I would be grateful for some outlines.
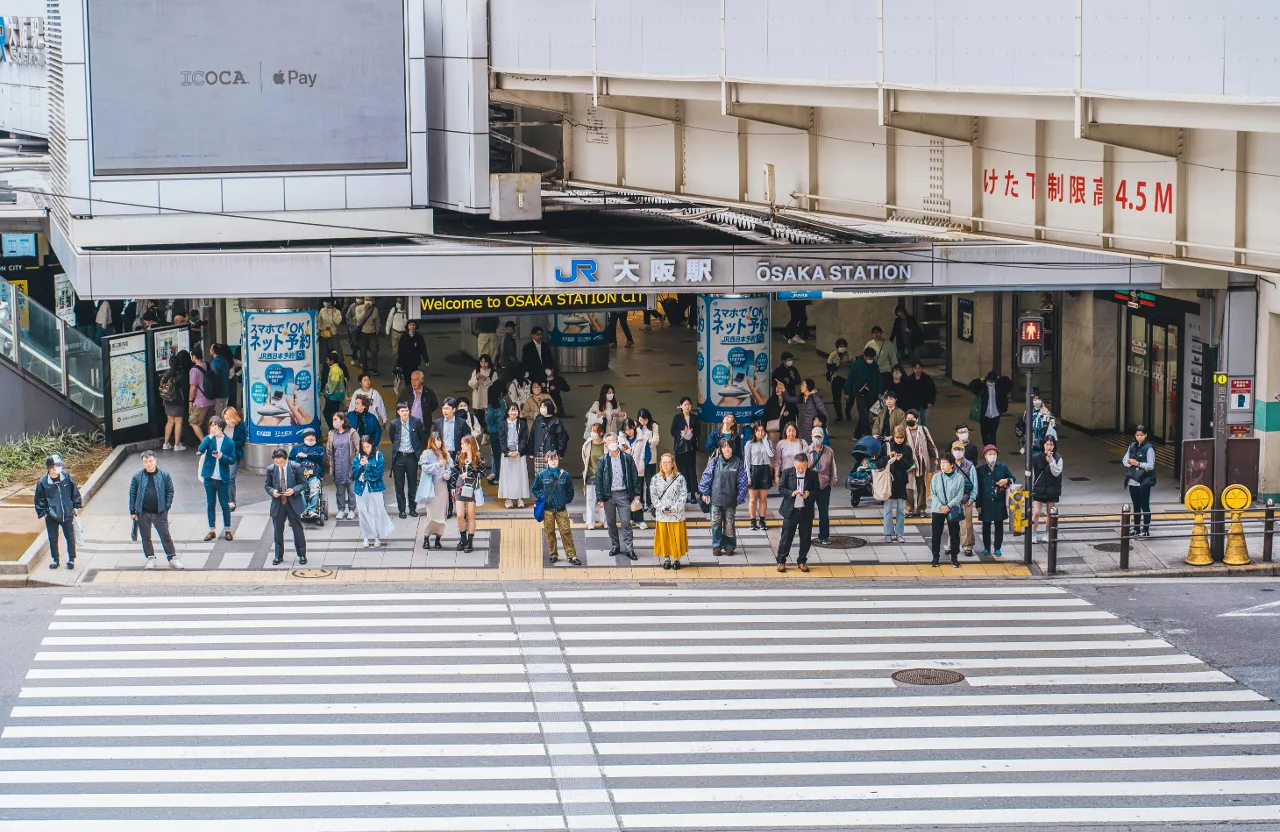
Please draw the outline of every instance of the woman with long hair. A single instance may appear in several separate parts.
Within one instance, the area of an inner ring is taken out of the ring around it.
[[[339,412],[334,414],[330,423],[330,429],[326,442],[326,463],[329,467],[332,481],[335,488],[336,520],[347,519],[356,519],[357,507],[352,473],[354,460],[360,455],[359,434],[352,429],[345,413]]]
[[[187,449],[183,442],[183,437],[189,405],[188,399],[190,382],[189,374],[192,364],[189,352],[182,350],[171,357],[169,369],[162,376],[160,384],[160,392],[166,419],[162,449],[181,451]]]
[[[377,448],[370,436],[361,436],[359,454],[353,462],[352,471],[357,508],[363,545],[367,547],[381,545],[381,540],[391,535],[396,528],[385,507],[385,457]]]
[[[674,446],[674,458],[678,471],[685,481],[688,502],[696,501],[695,489],[691,485],[697,481],[696,464],[697,445],[699,430],[699,420],[694,410],[692,398],[685,396],[680,399],[678,409],[671,424],[671,434]]]
[[[660,460],[658,469],[648,486],[652,498],[656,524],[654,542],[655,554],[664,569],[681,569],[680,559],[689,552],[686,518],[687,485],[677,468],[673,453],[664,453]]]
[[[476,531],[476,506],[483,503],[483,492],[481,480],[485,469],[485,463],[475,438],[469,435],[461,438],[454,462],[457,472],[457,492],[455,500],[455,509],[460,535],[458,550],[466,552],[473,551],[474,536]]]
[[[235,460],[230,466],[230,480],[228,488],[229,504],[230,509],[234,511],[236,507],[237,495],[236,480],[239,462],[243,459],[248,435],[247,427],[238,410],[233,406],[228,406],[222,412],[222,416],[226,424],[226,432],[232,439],[235,450]]]
[[[528,424],[521,418],[520,409],[514,404],[509,404],[507,411],[507,417],[502,425],[499,435],[502,457],[498,493],[498,497],[505,500],[505,508],[513,508],[513,500],[518,500],[521,508],[525,506],[524,500],[531,498],[530,481],[527,459],[530,441]]]
[[[614,386],[606,383],[601,386],[597,401],[592,404],[586,416],[585,422],[584,439],[589,439],[592,424],[603,423],[605,434],[620,434],[622,424],[627,418],[626,412],[621,409]]]
[[[744,446],[744,460],[748,468],[748,507],[752,530],[767,528],[766,523],[768,493],[774,482],[774,450],[768,438],[765,424],[757,420],[751,424],[751,437]],[[794,430],[796,424],[788,423]]]
[[[435,536],[434,549],[442,549],[442,536],[446,524],[448,503],[447,484],[451,463],[449,453],[443,447],[440,434],[432,432],[421,455],[419,463],[421,474],[416,499],[420,516],[425,516],[426,524],[423,542],[423,548],[431,548],[430,537]]]

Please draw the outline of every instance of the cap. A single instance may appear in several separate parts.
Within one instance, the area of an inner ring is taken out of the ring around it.
[[[998,448],[993,445],[986,445],[983,450],[984,455],[988,452],[993,451],[998,453]]]
[[[508,320],[504,325],[504,327],[508,327],[515,328],[516,324],[514,320]]]
[[[300,437],[304,439],[309,436],[315,437],[317,432],[313,429],[308,427],[304,429],[300,432]]]
[[[57,454],[53,454],[46,458],[46,468],[50,468],[56,465],[63,464],[61,456]]]

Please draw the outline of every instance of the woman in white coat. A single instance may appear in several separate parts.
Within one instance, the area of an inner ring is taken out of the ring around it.
[[[423,543],[424,548],[442,549],[442,535],[446,525],[448,502],[448,487],[447,482],[451,465],[449,453],[443,449],[439,434],[433,432],[419,460],[420,478],[416,499],[420,516],[424,516],[426,521]],[[429,541],[434,534],[434,547]]]

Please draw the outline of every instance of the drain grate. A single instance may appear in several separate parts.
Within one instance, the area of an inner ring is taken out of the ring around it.
[[[1104,552],[1117,553],[1121,551],[1121,543],[1115,543],[1107,542],[1107,543],[1094,544],[1093,548],[1098,551]]]
[[[826,548],[847,549],[854,549],[863,547],[868,545],[868,541],[863,538],[851,535],[832,535],[825,546]],[[824,545],[818,544],[815,539],[815,545]]]
[[[939,669],[926,668],[922,669],[907,669],[893,673],[892,678],[896,681],[904,684],[919,685],[948,685],[964,681],[964,675],[955,671]]]

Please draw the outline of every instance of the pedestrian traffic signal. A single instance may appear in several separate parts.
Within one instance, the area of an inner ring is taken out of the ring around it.
[[[1044,341],[1044,319],[1040,317],[1022,317],[1019,321],[1019,363],[1024,367],[1038,367],[1043,363]]]

